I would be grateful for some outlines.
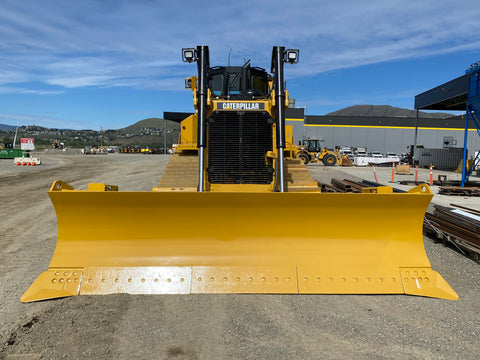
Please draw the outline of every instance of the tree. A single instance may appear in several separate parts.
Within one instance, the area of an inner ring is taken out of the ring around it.
[[[4,136],[2,139],[2,143],[5,144],[9,143],[13,143],[13,139],[12,138],[8,136]]]

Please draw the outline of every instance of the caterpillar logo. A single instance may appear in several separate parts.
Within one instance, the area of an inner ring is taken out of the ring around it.
[[[248,102],[221,102],[217,103],[217,110],[264,110],[264,103]]]

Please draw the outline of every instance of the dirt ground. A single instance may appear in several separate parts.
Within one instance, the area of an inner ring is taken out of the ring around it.
[[[47,268],[55,247],[57,228],[54,210],[46,193],[54,179],[63,180],[78,189],[86,189],[88,182],[100,182],[119,185],[120,189],[148,191],[157,184],[169,159],[167,155],[117,154],[86,156],[73,152],[49,152],[39,155],[44,164],[34,167],[14,167],[11,160],[0,160],[0,359],[276,359],[478,359],[480,351],[480,265],[449,248],[428,239],[423,240],[433,268],[441,273],[461,298],[455,301],[400,295],[136,295],[81,296],[24,304],[19,301],[20,297],[38,275]],[[374,179],[371,169],[328,168],[315,165],[308,167],[317,180],[352,177]],[[451,202],[479,207],[480,200],[464,198],[445,199],[436,194],[433,201]],[[382,181],[388,182],[391,173],[390,169],[377,169]],[[313,225],[303,227],[304,231],[315,230]],[[320,221],[317,231],[322,231]],[[421,176],[428,176],[423,169]]]

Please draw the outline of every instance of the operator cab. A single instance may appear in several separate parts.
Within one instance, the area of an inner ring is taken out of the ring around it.
[[[323,140],[315,139],[307,139],[305,140],[304,141],[304,146],[305,146],[307,151],[310,152],[319,152],[322,150],[321,143]]]
[[[269,88],[268,83],[271,78],[269,74],[264,69],[257,67],[250,67],[250,60],[242,66],[229,66],[225,67],[221,66],[213,67],[208,70],[208,87],[211,91],[214,98],[218,99],[241,100],[252,100],[266,98],[269,94]]]

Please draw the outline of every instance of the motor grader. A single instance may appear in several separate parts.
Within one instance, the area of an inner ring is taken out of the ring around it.
[[[39,276],[20,299],[24,302],[76,295],[109,294],[117,293],[144,294],[243,293],[306,294],[407,294],[452,299],[459,298],[442,276],[432,269],[423,246],[422,225],[425,211],[433,195],[427,185],[420,185],[405,193],[394,193],[391,187],[366,188],[360,193],[323,193],[298,159],[285,159],[286,144],[292,142],[285,130],[285,111],[288,101],[283,72],[285,63],[295,64],[298,60],[300,51],[277,46],[273,47],[270,73],[247,62],[242,66],[210,66],[207,45],[182,50],[183,61],[197,64],[198,75],[186,78],[186,87],[192,91],[195,113],[182,122],[179,143],[158,185],[150,192],[123,192],[113,185],[90,183],[87,190],[77,190],[62,181],[55,181],[49,192],[58,219],[58,240],[49,268]],[[318,214],[318,231],[303,232],[298,224],[298,214]],[[346,211],[356,214],[345,227],[338,215]],[[92,217],[86,209],[103,207],[102,217]],[[390,219],[399,219],[403,227],[395,228]],[[375,226],[368,226],[374,218]]]

